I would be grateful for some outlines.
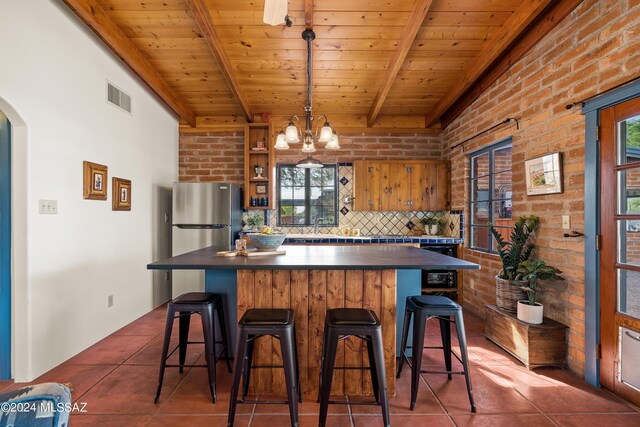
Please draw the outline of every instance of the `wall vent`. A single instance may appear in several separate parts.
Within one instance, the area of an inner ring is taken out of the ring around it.
[[[127,94],[109,82],[107,80],[107,102],[108,102],[125,111],[131,114],[131,96]]]

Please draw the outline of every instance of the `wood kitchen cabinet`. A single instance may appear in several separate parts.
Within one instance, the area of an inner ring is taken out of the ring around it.
[[[355,199],[354,204],[354,210],[359,211],[438,211],[449,210],[449,177],[448,164],[444,162],[431,161],[399,160],[386,161],[368,160],[359,160],[354,162]]]

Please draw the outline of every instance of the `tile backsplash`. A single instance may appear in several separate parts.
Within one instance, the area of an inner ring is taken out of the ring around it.
[[[338,208],[339,226],[325,226],[319,225],[318,232],[325,234],[340,234],[341,229],[347,227],[351,229],[356,228],[360,229],[360,234],[364,236],[381,235],[415,236],[423,234],[423,226],[419,221],[425,217],[435,217],[439,219],[441,224],[439,228],[438,236],[458,238],[462,237],[462,211],[426,212],[394,212],[388,211],[372,212],[352,211],[353,203],[345,203],[345,199],[353,196],[353,168],[351,163],[340,163],[338,170],[339,203]],[[252,216],[263,217],[263,225],[265,218],[267,224],[289,234],[308,234],[313,233],[314,226],[305,226],[283,227],[277,225],[277,210],[268,211],[246,211],[242,214],[245,225]],[[245,226],[245,231],[252,227]]]

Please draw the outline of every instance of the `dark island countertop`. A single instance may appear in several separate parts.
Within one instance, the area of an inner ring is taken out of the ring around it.
[[[154,270],[172,270],[176,269],[201,270],[349,270],[395,269],[453,270],[465,270],[480,269],[479,265],[455,258],[429,251],[407,246],[329,246],[302,245],[282,247],[287,250],[285,255],[277,255],[246,257],[216,257],[217,249],[209,247],[148,264],[146,268]]]

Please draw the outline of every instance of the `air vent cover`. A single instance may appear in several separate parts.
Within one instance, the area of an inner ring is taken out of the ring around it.
[[[131,114],[131,96],[119,89],[109,82],[107,82],[107,101],[112,104],[125,111]]]

